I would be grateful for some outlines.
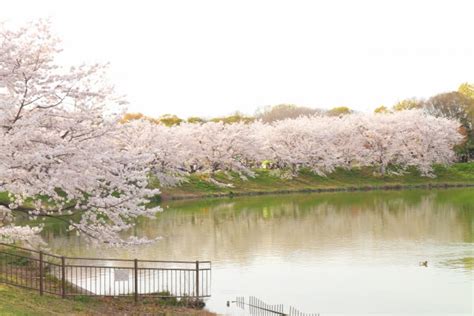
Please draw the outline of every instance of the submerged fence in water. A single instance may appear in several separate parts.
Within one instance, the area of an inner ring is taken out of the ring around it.
[[[319,316],[319,313],[304,313],[291,306],[289,308],[287,314],[284,310],[284,305],[282,304],[271,305],[264,302],[256,297],[250,296],[247,302],[244,297],[236,297],[236,301],[231,302],[236,304],[236,306],[244,310],[248,309],[248,313],[253,316],[275,316],[273,315],[282,316]],[[231,304],[228,302],[228,306]]]
[[[58,256],[12,245],[0,243],[0,282],[29,289],[37,290],[40,294],[47,293],[64,297],[81,295],[94,296],[133,296],[136,301],[141,296],[189,298],[203,298],[211,296],[211,261],[171,261],[83,258]]]

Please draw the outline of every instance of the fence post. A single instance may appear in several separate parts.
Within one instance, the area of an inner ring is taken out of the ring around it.
[[[199,298],[199,261],[196,261],[196,291],[195,295],[196,293],[196,298]]]
[[[40,287],[39,292],[40,290],[40,295],[43,295],[44,286],[43,281],[43,253],[41,250],[39,253],[39,267]]]
[[[134,299],[136,303],[138,300],[138,260],[136,259],[134,259],[134,277],[135,281],[134,286],[135,289],[134,294]]]
[[[61,292],[62,298],[65,298],[66,296],[66,290],[65,283],[66,279],[65,270],[65,258],[63,255],[61,258]]]

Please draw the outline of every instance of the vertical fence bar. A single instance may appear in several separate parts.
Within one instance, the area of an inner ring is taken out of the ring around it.
[[[65,258],[63,255],[61,258],[61,294],[62,298],[65,298],[66,296],[66,284],[65,279],[66,281],[65,268]]]
[[[195,284],[196,288],[196,298],[199,298],[199,261],[196,261],[196,286]]]
[[[136,303],[138,300],[138,260],[136,259],[134,259],[134,277],[135,281],[134,286],[135,284],[134,299]]]
[[[43,295],[44,286],[43,281],[43,252],[40,251],[39,256],[39,269],[40,287],[39,292],[40,290],[40,295]]]

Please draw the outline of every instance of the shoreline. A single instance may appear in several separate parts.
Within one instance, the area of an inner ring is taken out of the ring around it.
[[[355,186],[327,187],[323,188],[306,188],[282,190],[273,190],[251,191],[235,192],[231,191],[218,193],[198,194],[194,193],[184,194],[162,193],[161,196],[161,201],[194,200],[218,198],[226,198],[252,196],[286,194],[309,193],[347,192],[382,191],[401,190],[424,189],[441,189],[474,187],[474,183],[422,183],[420,184],[392,184],[369,186],[371,185]]]

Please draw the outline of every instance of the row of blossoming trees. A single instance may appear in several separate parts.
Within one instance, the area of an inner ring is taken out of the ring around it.
[[[98,65],[63,68],[54,60],[60,51],[59,40],[50,33],[48,24],[41,21],[18,29],[0,28],[0,192],[8,192],[8,199],[0,199],[0,239],[4,241],[31,240],[42,227],[17,226],[14,221],[20,213],[32,218],[54,218],[67,222],[70,229],[97,241],[118,244],[144,242],[138,238],[123,240],[120,233],[131,227],[138,216],[152,216],[161,209],[157,207],[146,207],[147,202],[160,191],[148,188],[149,175],[157,176],[161,185],[174,184],[182,177],[195,172],[235,171],[246,176],[253,176],[252,169],[261,165],[262,161],[269,160],[274,168],[288,169],[295,173],[302,168],[308,168],[319,174],[328,174],[338,167],[375,166],[385,173],[387,166],[415,167],[425,174],[429,174],[434,163],[450,163],[454,157],[452,147],[463,139],[458,132],[459,123],[452,120],[428,116],[419,111],[409,111],[393,114],[365,115],[352,115],[341,117],[309,117],[281,121],[271,124],[264,124],[260,122],[231,124],[215,123],[183,124],[169,128],[142,120],[122,124],[124,98],[116,93],[104,78],[106,66]],[[78,211],[82,212],[79,221],[68,215]]]
[[[424,175],[431,175],[433,164],[450,164],[455,158],[453,147],[463,141],[463,137],[459,132],[460,122],[445,118],[430,116],[417,109],[389,114],[355,114],[338,117],[317,116],[283,120],[268,125],[260,122],[227,124],[211,122],[200,124],[183,124],[171,127],[167,127],[143,121],[136,121],[125,124],[124,129],[131,129],[129,133],[135,137],[133,143],[147,146],[149,152],[155,156],[154,168],[156,174],[163,178],[198,172],[234,171],[246,176],[253,176],[254,168],[260,167],[263,161],[267,161],[272,168],[288,169],[295,173],[302,168],[307,168],[320,175],[325,175],[332,172],[337,168],[347,168],[374,166],[384,175],[390,165],[400,169],[415,167]]]

